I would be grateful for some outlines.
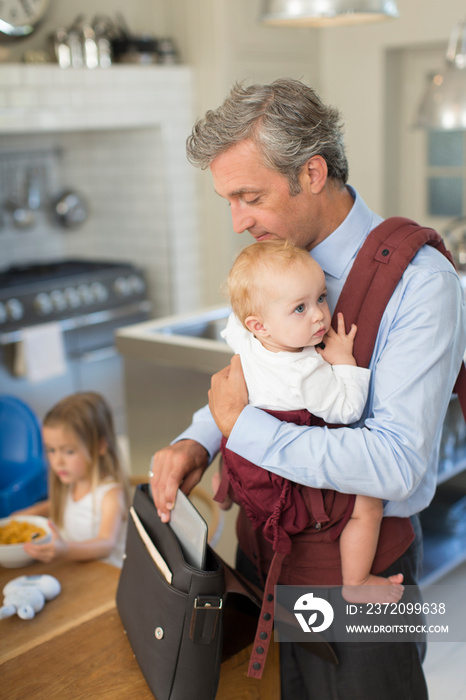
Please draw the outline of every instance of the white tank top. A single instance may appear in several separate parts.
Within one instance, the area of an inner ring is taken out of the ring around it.
[[[74,501],[70,492],[65,506],[63,527],[61,533],[65,540],[72,542],[86,541],[97,537],[100,529],[103,498],[108,491],[119,485],[115,482],[107,482],[98,486],[95,491],[87,494],[80,500]],[[108,557],[102,560],[121,568],[126,536],[126,524],[122,522],[117,543]]]

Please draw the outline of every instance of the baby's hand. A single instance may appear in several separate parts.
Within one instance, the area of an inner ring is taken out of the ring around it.
[[[343,313],[338,313],[337,322],[337,333],[330,327],[323,340],[324,348],[316,347],[317,352],[328,362],[333,365],[341,364],[352,365],[357,365],[356,361],[352,354],[353,350],[354,341],[357,331],[356,325],[352,324],[350,331],[346,335]]]

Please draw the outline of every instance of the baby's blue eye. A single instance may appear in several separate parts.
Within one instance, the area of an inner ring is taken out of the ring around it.
[[[303,304],[299,304],[295,309],[295,313],[296,313],[300,314],[304,312],[305,308],[305,305]]]
[[[325,294],[321,294],[318,299],[318,303],[324,303],[326,300],[326,296]]]

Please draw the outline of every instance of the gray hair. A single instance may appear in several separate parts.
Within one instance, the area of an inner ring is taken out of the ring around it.
[[[348,178],[348,166],[343,141],[341,115],[336,108],[324,105],[314,90],[299,81],[291,79],[278,79],[268,85],[254,85],[245,87],[237,82],[222,105],[214,111],[210,110],[194,126],[191,134],[187,140],[187,158],[194,166],[206,169],[216,157],[232,146],[246,139],[252,139],[260,151],[265,165],[285,175],[289,181],[290,193],[294,195],[300,192],[299,175],[304,164],[313,156],[320,155],[327,163],[329,177],[345,184]]]

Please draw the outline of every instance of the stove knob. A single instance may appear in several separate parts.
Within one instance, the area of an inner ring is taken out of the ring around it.
[[[7,313],[10,319],[16,321],[20,320],[24,314],[24,309],[23,305],[17,298],[12,298],[6,302]]]
[[[5,323],[7,319],[7,311],[4,304],[1,301],[0,304],[0,323]]]
[[[89,286],[85,284],[80,284],[77,289],[80,297],[82,301],[85,305],[91,305],[94,300],[93,294]]]
[[[50,296],[54,309],[59,312],[64,311],[67,307],[67,302],[65,296],[61,290],[53,290],[50,294]]]
[[[128,297],[131,293],[131,289],[126,278],[122,277],[118,277],[114,283],[114,288],[118,296]]]
[[[44,293],[39,293],[34,299],[33,303],[36,310],[40,315],[46,315],[52,312],[53,309],[52,302],[48,294]]]
[[[136,294],[144,292],[145,288],[145,284],[143,278],[137,275],[133,274],[127,278],[128,285],[130,286],[132,292]]]
[[[81,299],[79,294],[77,290],[72,287],[67,287],[64,292],[65,298],[69,307],[73,309],[78,308],[81,304]]]
[[[106,301],[108,297],[108,292],[106,288],[102,283],[98,282],[94,282],[91,286],[91,290],[94,297],[95,301],[101,303]]]

